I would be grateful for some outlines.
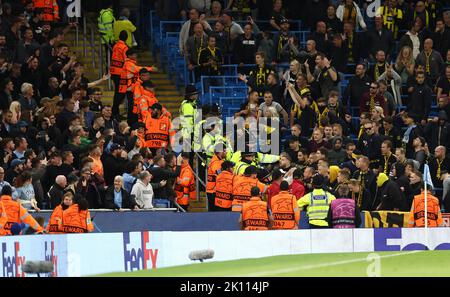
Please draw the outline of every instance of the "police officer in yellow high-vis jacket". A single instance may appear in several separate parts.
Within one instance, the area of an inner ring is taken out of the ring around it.
[[[272,164],[278,162],[281,156],[275,155],[265,154],[258,152],[254,153],[238,151],[234,152],[229,160],[235,163],[234,172],[235,175],[243,175],[244,169],[250,165],[258,166],[266,164]]]
[[[196,113],[198,95],[198,91],[194,85],[188,85],[185,89],[185,99],[182,101],[179,112],[181,121],[181,125],[183,140],[188,143],[188,146],[191,146],[193,138],[194,128]]]
[[[328,228],[329,226],[327,219],[328,213],[330,206],[331,202],[336,199],[334,195],[322,189],[324,182],[324,178],[321,174],[317,174],[313,176],[312,181],[313,191],[305,195],[297,201],[298,207],[301,209],[306,206],[307,208],[307,213],[309,220],[310,228]]]

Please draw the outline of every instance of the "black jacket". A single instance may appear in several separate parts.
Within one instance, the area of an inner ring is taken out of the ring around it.
[[[153,166],[155,167],[150,168],[150,173],[151,173],[153,177],[151,181],[153,185],[153,183],[158,183],[164,180],[174,179],[179,176],[179,175],[181,171],[181,167],[179,166],[176,167],[175,172],[169,169]],[[169,184],[168,182],[165,186],[157,189],[154,189],[154,198],[159,199],[166,199],[173,198],[173,190],[169,188]]]
[[[50,205],[49,206],[50,209],[54,209],[57,205],[61,204],[63,195],[64,195],[64,188],[63,188],[59,185],[55,183],[56,184],[53,184],[48,193]]]
[[[373,201],[375,197],[376,189],[377,191],[376,177],[373,171],[372,170],[368,170],[364,176],[364,181],[365,181],[364,185],[364,189],[369,191],[370,197],[370,201]],[[360,170],[357,170],[353,175],[354,180],[355,179],[359,179],[360,175]],[[364,206],[360,208],[364,210]]]
[[[447,148],[450,147],[450,123],[447,122],[443,125],[439,125],[439,123],[430,122],[425,126],[424,131],[425,137],[429,146],[430,151],[434,151],[435,148],[440,145],[447,147]]]
[[[433,184],[435,188],[442,188],[443,186],[443,181],[437,177],[438,169],[438,162],[436,158],[431,156],[428,160],[429,169]],[[450,159],[446,157],[446,159],[445,157],[440,165],[441,175],[445,173],[450,173]]]
[[[83,178],[80,179],[76,188],[76,193],[80,194],[84,197],[85,197],[88,202],[88,208],[91,209],[97,209],[102,207],[103,205],[100,190],[92,179],[92,176],[91,179],[87,184],[85,188],[82,186]]]
[[[432,105],[431,98],[433,93],[432,89],[425,83],[421,85],[416,84],[412,93],[411,92],[409,103],[407,107],[407,111],[413,113],[417,115],[422,119],[427,119],[430,113],[431,105]]]
[[[375,28],[368,31],[366,37],[366,47],[369,55],[375,56],[376,52],[379,50],[383,50],[386,55],[390,55],[394,47],[394,40],[393,35],[391,31],[384,28],[381,31],[381,35]]]
[[[396,182],[389,180],[383,184],[381,188],[378,189],[377,199],[376,203],[380,202],[381,204],[378,210],[392,210],[396,209],[401,210],[405,208],[405,202],[406,204],[405,197]]]
[[[67,109],[63,109],[63,111],[57,116],[56,120],[56,124],[59,129],[61,132],[62,133],[68,129],[70,122],[72,119],[72,118],[76,116],[76,113],[68,111]]]
[[[128,163],[127,159],[121,158],[122,157],[117,158],[110,154],[103,154],[101,159],[102,159],[103,166],[104,170],[104,178],[107,185],[109,186],[113,184],[115,176],[120,175],[122,175],[125,169],[125,165]]]
[[[114,202],[114,186],[110,186],[112,187],[109,187],[105,194],[105,198],[104,205],[105,208],[110,209],[118,210],[119,208]],[[122,188],[121,190],[122,198],[122,207],[120,208],[134,209],[135,205],[137,205],[135,199],[132,197],[130,195],[126,190]]]
[[[359,107],[360,102],[359,102],[363,94],[369,91],[371,81],[369,77],[365,75],[361,78],[360,78],[356,76],[352,77],[349,81],[349,85],[347,87],[344,93],[343,102],[346,105],[349,99],[350,106],[356,107]]]
[[[370,136],[364,133],[360,138],[357,144],[357,148],[362,154],[368,157],[370,161],[370,168],[375,169],[373,168],[378,168],[381,157],[381,146],[383,139],[379,134],[370,135]]]
[[[234,56],[237,64],[241,63],[246,64],[255,64],[255,54],[258,50],[260,39],[261,38],[253,33],[249,39],[245,38],[245,35],[241,35],[236,39],[234,47]]]

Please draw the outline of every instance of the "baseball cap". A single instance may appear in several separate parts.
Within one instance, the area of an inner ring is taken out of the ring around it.
[[[116,143],[112,143],[114,144],[111,144],[110,150],[111,154],[113,151],[122,149],[121,145]]]
[[[25,162],[25,160],[19,159],[15,159],[11,161],[11,168],[13,168],[21,164],[24,164]]]

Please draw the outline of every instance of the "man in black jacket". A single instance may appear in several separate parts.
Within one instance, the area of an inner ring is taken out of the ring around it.
[[[360,191],[368,190],[370,194],[370,200],[373,201],[375,197],[376,189],[377,186],[376,181],[376,177],[373,171],[368,168],[370,163],[369,158],[365,156],[362,156],[356,159],[356,165],[359,169],[353,174],[353,178],[360,182]],[[360,205],[357,206],[360,207]]]
[[[391,53],[394,47],[394,40],[392,32],[383,27],[383,20],[381,16],[377,16],[375,19],[375,28],[367,32],[367,48],[369,52],[369,57],[373,60],[377,52],[381,49],[388,56],[388,60]]]
[[[63,175],[58,175],[55,180],[54,184],[53,184],[48,192],[49,202],[49,203],[45,209],[54,209],[57,205],[61,204],[63,195],[64,195],[64,190],[67,184],[67,180],[65,176]]]
[[[133,196],[129,196],[131,195],[123,188],[123,177],[119,175],[114,178],[114,186],[110,186],[106,192],[105,196],[104,207],[108,209],[120,210],[124,209],[130,209],[135,210],[139,209]]]
[[[153,176],[152,183],[158,183],[164,180],[172,179],[178,177],[181,171],[180,165],[182,160],[181,155],[178,156],[175,170],[166,169],[166,162],[163,156],[159,155],[153,158],[154,167],[150,168],[150,172]],[[158,189],[154,189],[154,199],[166,200],[170,200],[168,185],[166,185]]]
[[[376,210],[398,211],[403,209],[406,203],[405,198],[397,183],[389,179],[384,173],[380,173],[377,178],[377,183],[378,189],[376,202],[374,203],[378,204]]]
[[[104,177],[105,181],[108,186],[112,185],[116,176],[123,174],[127,160],[127,154],[122,148],[119,144],[113,143],[110,147],[110,154],[102,154],[102,160],[104,171]]]
[[[57,126],[61,132],[64,132],[68,129],[71,119],[77,115],[74,111],[75,106],[75,102],[74,99],[70,98],[64,100],[64,108],[62,112],[57,116],[56,120],[56,124]]]
[[[379,164],[381,157],[381,145],[383,140],[379,134],[375,133],[374,124],[376,123],[370,122],[364,124],[364,132],[358,141],[357,148],[363,155],[367,156],[370,160],[370,169],[379,169]]]
[[[438,146],[450,147],[450,123],[448,123],[447,113],[443,110],[440,110],[438,116],[438,117],[433,118],[433,120],[427,123],[424,129],[425,138],[426,138],[430,151],[434,150]]]
[[[255,60],[255,55],[258,50],[259,44],[261,37],[258,35],[253,33],[254,25],[250,24],[246,24],[244,27],[244,34],[238,37],[235,42],[233,58],[235,59],[235,62],[241,66],[244,64],[254,64]],[[258,29],[254,31],[259,31]]]
[[[422,126],[426,125],[430,111],[432,103],[431,102],[431,97],[433,93],[431,89],[425,82],[425,73],[419,71],[416,75],[416,83],[411,94],[410,93],[410,98],[409,103],[406,110],[409,112],[412,112],[418,116],[421,121]]]
[[[396,148],[401,147],[401,141],[402,137],[401,132],[398,127],[395,126],[393,118],[389,116],[388,116],[383,119],[383,127],[381,132],[380,133],[384,141],[385,140],[390,140],[392,144],[392,149],[394,152]]]
[[[351,107],[359,107],[360,100],[363,94],[368,92],[370,87],[371,80],[366,74],[366,68],[365,64],[361,63],[357,65],[355,71],[355,76],[351,78],[347,87],[344,93],[343,99],[343,103],[347,105],[348,99]]]

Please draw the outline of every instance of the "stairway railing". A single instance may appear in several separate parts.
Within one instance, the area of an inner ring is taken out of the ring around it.
[[[96,20],[90,19],[86,16],[86,12],[84,10],[83,15],[83,39],[84,57],[86,57],[88,52],[88,46],[91,53],[92,61],[92,65],[95,70],[96,65],[97,64],[99,71],[99,77],[102,77],[105,69],[109,69],[110,64],[110,60],[112,49],[110,45],[107,46],[106,58],[107,58],[106,65],[103,55],[103,47],[101,37],[99,34],[98,41],[98,46],[96,45],[95,34],[95,29],[97,31]],[[110,90],[112,89],[111,78],[108,78],[108,89]],[[88,32],[88,29],[90,38],[88,38],[87,30]],[[78,43],[78,36],[77,37],[77,45]],[[96,58],[99,61],[96,63]],[[78,35],[78,29],[76,34]]]

